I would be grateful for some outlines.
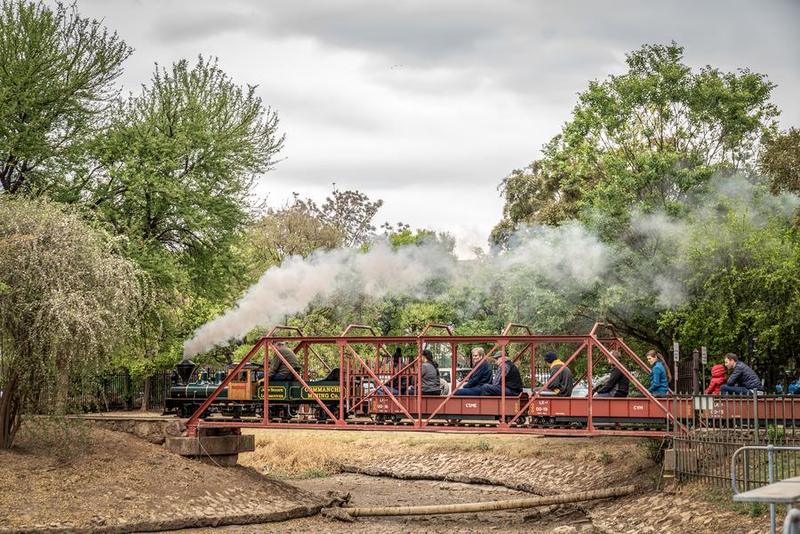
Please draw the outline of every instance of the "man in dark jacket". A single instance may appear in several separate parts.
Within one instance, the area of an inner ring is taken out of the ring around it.
[[[573,388],[573,376],[571,370],[560,360],[556,354],[552,352],[547,352],[544,357],[544,361],[550,366],[550,377],[553,377],[560,369],[564,368],[547,388],[558,396],[567,397],[571,396]]]
[[[481,347],[472,348],[471,355],[471,364],[477,367],[468,381],[464,386],[466,388],[475,388],[486,384],[490,384],[492,380],[492,372],[490,364],[485,358],[485,350]]]
[[[505,369],[505,396],[517,396],[522,392],[523,386],[520,374],[518,369],[514,362],[510,359],[506,358],[504,363]],[[488,396],[501,396],[502,387],[503,363],[501,360],[502,353],[496,352],[493,357],[498,368],[492,380],[491,384],[480,385],[481,395]]]
[[[763,387],[759,378],[755,372],[747,365],[739,359],[738,355],[733,353],[729,353],[724,356],[724,363],[725,367],[732,371],[725,385],[721,386],[720,391],[721,394],[752,394],[753,391],[763,391]]]
[[[294,380],[294,376],[276,353],[270,363],[269,372],[269,377],[270,381],[283,381]],[[286,342],[281,341],[275,344],[278,351],[294,370],[299,374],[302,370],[296,355],[288,346]]]
[[[600,397],[627,397],[629,390],[629,379],[616,366],[612,366],[609,378],[604,385],[597,390],[595,396]],[[619,361],[621,354],[618,350],[615,350],[610,353]]]
[[[500,396],[502,389],[502,371],[501,352],[494,353],[495,362],[497,366],[497,370],[490,384],[485,384],[472,388],[462,388],[456,391],[455,395],[462,396]],[[505,396],[517,396],[522,392],[523,386],[519,370],[511,359],[505,359]]]

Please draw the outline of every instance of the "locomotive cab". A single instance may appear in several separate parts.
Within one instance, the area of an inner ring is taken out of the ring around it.
[[[249,365],[239,371],[228,384],[228,399],[233,400],[245,400],[247,401],[256,399],[256,393],[258,389],[259,381],[264,381],[259,376],[259,372],[263,369],[259,366]],[[228,372],[232,373],[235,369],[232,369]]]

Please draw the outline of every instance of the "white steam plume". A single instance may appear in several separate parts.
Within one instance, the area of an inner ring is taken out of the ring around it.
[[[686,203],[688,212],[678,219],[662,212],[632,214],[625,241],[609,244],[575,220],[555,228],[543,226],[519,228],[511,239],[508,250],[475,263],[459,266],[452,255],[435,242],[395,249],[385,242],[377,242],[366,252],[350,249],[339,249],[314,253],[307,258],[290,257],[279,266],[271,267],[232,309],[198,329],[184,347],[185,358],[242,337],[256,327],[270,327],[283,321],[285,316],[302,312],[313,302],[342,294],[379,297],[389,294],[424,297],[426,282],[443,279],[447,286],[469,287],[477,298],[492,286],[523,280],[531,288],[547,288],[563,299],[581,302],[588,291],[605,286],[625,288],[624,306],[638,306],[636,298],[652,296],[659,307],[670,308],[684,304],[689,299],[686,285],[689,275],[688,253],[698,235],[718,238],[723,229],[719,204],[746,205],[748,219],[759,227],[775,216],[790,218],[800,205],[798,196],[784,194],[773,196],[741,177],[718,177],[708,184],[707,192]]]
[[[325,299],[342,290],[378,297],[389,294],[414,294],[422,290],[425,283],[434,279],[452,277],[456,264],[454,258],[435,243],[431,243],[394,249],[386,242],[377,242],[366,252],[350,249],[338,249],[314,253],[307,258],[289,257],[280,265],[268,269],[240,300],[235,307],[198,329],[184,345],[184,359],[242,337],[256,327],[272,326],[281,322],[285,316],[301,312],[315,299]]]

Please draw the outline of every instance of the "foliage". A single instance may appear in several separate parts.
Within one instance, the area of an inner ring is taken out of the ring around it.
[[[298,193],[294,193],[294,200],[291,204],[277,210],[270,208],[265,216],[253,225],[248,232],[248,244],[254,267],[259,275],[270,266],[279,264],[288,256],[306,256],[318,249],[332,249],[342,245],[345,237],[342,229],[329,222],[314,201],[310,199],[301,199]]]
[[[707,345],[710,353],[718,355],[730,351],[745,354],[748,340],[753,336],[757,336],[760,362],[783,367],[790,361],[800,358],[794,342],[800,330],[800,244],[797,233],[786,218],[773,217],[766,225],[743,207],[727,212],[713,235],[698,229],[689,257],[691,277],[689,286],[692,298],[687,305],[664,313],[660,319],[661,325],[674,331],[682,342],[691,346]]]
[[[766,175],[770,176],[772,180],[771,187],[774,193],[785,191],[800,193],[800,128],[791,128],[786,132],[769,137],[765,143],[765,147],[760,160],[761,168]]]
[[[22,411],[34,408],[43,411],[52,410],[57,405],[63,410],[65,377],[82,373],[92,373],[106,366],[115,352],[129,350],[126,344],[135,330],[144,303],[139,271],[129,262],[114,254],[113,243],[106,234],[88,226],[75,215],[62,212],[57,206],[48,202],[0,198],[0,279],[6,289],[0,296],[0,335],[3,343],[0,358],[0,381],[3,385],[3,394],[0,400],[0,448],[9,447],[19,426]]]
[[[570,120],[543,149],[541,159],[509,175],[500,186],[506,201],[502,219],[492,233],[493,242],[506,249],[522,225],[557,225],[575,219],[602,240],[614,262],[602,282],[577,294],[566,294],[563,304],[557,301],[564,288],[540,283],[535,277],[518,277],[522,285],[518,299],[513,286],[500,306],[516,317],[533,318],[535,311],[550,319],[562,319],[548,327],[571,329],[581,325],[583,320],[608,319],[626,333],[664,350],[676,334],[685,342],[698,340],[671,310],[684,303],[679,279],[695,273],[689,298],[701,298],[703,285],[713,291],[716,264],[685,262],[681,254],[689,245],[680,233],[685,223],[701,232],[716,220],[693,218],[712,188],[735,174],[749,176],[754,183],[761,140],[774,138],[778,110],[769,100],[774,85],[763,76],[744,69],[729,74],[709,66],[696,71],[683,63],[683,48],[674,43],[667,45],[647,45],[627,55],[628,72],[593,82],[580,94]],[[719,243],[718,255],[735,254],[734,244]],[[740,342],[743,331],[733,328],[727,342]],[[636,227],[644,222],[655,228],[649,237]],[[762,166],[779,160],[778,156],[761,160]],[[677,235],[664,239],[674,226]],[[523,299],[526,291],[535,298]]]
[[[504,244],[519,223],[553,224],[578,215],[609,238],[620,235],[633,206],[645,212],[660,210],[676,215],[691,194],[701,191],[715,172],[753,169],[759,138],[774,129],[777,110],[769,100],[774,85],[762,75],[743,70],[736,73],[724,73],[708,66],[695,73],[682,62],[684,49],[673,42],[669,45],[647,45],[627,55],[628,73],[591,82],[587,90],[579,94],[572,118],[544,148],[542,158],[525,169],[513,172],[501,185],[506,199],[503,219],[492,235],[496,242]]]
[[[347,190],[343,191],[338,190],[334,185],[334,190],[318,210],[319,215],[322,221],[335,228],[339,228],[343,234],[343,245],[349,247],[358,246],[366,243],[376,228],[372,223],[373,218],[383,204],[383,200],[370,201],[367,195],[358,191]]]
[[[89,141],[103,122],[110,100],[115,94],[113,83],[122,72],[121,65],[132,51],[116,34],[105,29],[99,21],[79,17],[75,7],[58,3],[52,9],[41,2],[32,3],[19,0],[3,0],[0,6],[0,150],[3,160],[0,164],[0,184],[4,193],[48,194],[57,197],[72,185],[68,182],[85,164],[85,154]]]
[[[272,168],[285,139],[278,132],[278,116],[263,105],[253,86],[239,87],[216,64],[200,57],[194,67],[181,60],[168,69],[157,67],[150,84],[118,106],[113,122],[91,147],[99,166],[85,178],[82,199],[94,216],[123,238],[123,252],[152,277],[156,299],[149,311],[144,352],[137,357],[119,362],[136,374],[145,374],[159,367],[170,366],[180,359],[182,341],[195,329],[232,302],[247,285],[246,260],[241,251],[242,236],[250,219],[250,194],[253,177]]]
[[[95,149],[102,170],[91,180],[89,202],[117,233],[125,235],[146,249],[154,249],[177,258],[188,274],[194,289],[202,293],[219,296],[218,287],[209,283],[211,271],[221,275],[230,259],[229,248],[247,220],[248,197],[253,176],[271,169],[284,138],[277,133],[278,117],[263,105],[253,86],[239,88],[214,62],[200,58],[193,68],[185,60],[174,64],[171,69],[157,68],[150,86],[121,106],[107,135],[98,140]]]

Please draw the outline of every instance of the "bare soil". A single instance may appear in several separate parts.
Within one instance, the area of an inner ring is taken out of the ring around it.
[[[768,531],[766,515],[751,517],[708,498],[695,488],[678,492],[654,491],[657,471],[642,440],[613,438],[590,439],[421,433],[314,431],[256,431],[256,452],[240,455],[240,467],[226,469],[179,457],[132,435],[87,426],[80,432],[63,433],[57,428],[45,428],[22,435],[13,451],[0,451],[0,533],[19,530],[116,532],[197,527],[183,532],[197,533],[314,532],[481,532],[485,531],[579,533],[651,532],[694,534],[719,531],[745,534]],[[351,493],[351,506],[383,506],[477,502],[595,489],[634,483],[640,488],[635,495],[619,499],[536,509],[422,517],[360,518],[349,524],[315,515],[330,498],[329,491]],[[237,523],[260,522],[249,526],[217,526]],[[483,484],[464,484],[464,480],[479,481]]]
[[[48,439],[59,432],[58,428],[20,435],[17,445],[11,451],[0,451],[0,531],[18,529],[61,530],[66,529],[119,531],[191,525],[215,524],[228,516],[262,515],[266,519],[283,519],[317,513],[323,499],[277,480],[266,478],[246,467],[222,468],[173,455],[162,447],[148,443],[129,434],[88,427],[79,433],[71,432],[62,443]]]

